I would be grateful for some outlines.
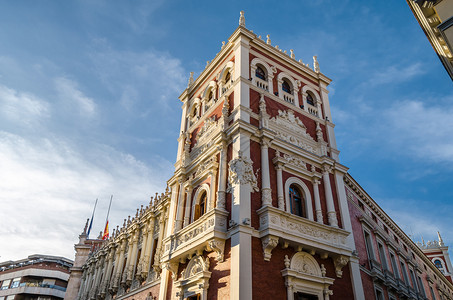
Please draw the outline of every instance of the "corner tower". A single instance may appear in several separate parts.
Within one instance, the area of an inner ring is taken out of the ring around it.
[[[168,224],[163,241],[161,261],[163,268],[159,299],[300,299],[327,299],[333,294],[339,299],[364,299],[358,261],[355,252],[352,230],[343,180],[348,168],[340,164],[330,109],[327,86],[332,81],[321,72],[317,58],[313,57],[313,68],[297,59],[292,49],[289,53],[273,46],[269,36],[264,40],[246,28],[244,16],[241,11],[239,26],[196,80],[191,73],[187,89],[181,94],[182,109],[181,128],[174,176],[168,182],[171,192]]]

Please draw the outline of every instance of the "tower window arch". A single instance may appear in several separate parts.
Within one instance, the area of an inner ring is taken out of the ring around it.
[[[263,69],[261,66],[257,66],[255,73],[255,76],[260,79],[263,80],[267,80],[265,71]]]
[[[438,259],[434,261],[435,266],[439,269],[441,269],[442,268],[442,264],[440,260],[438,260]]]
[[[288,213],[306,218],[314,222],[313,210],[312,197],[309,189],[302,179],[296,177],[290,177],[284,182],[285,200],[285,211]]]
[[[302,217],[306,217],[306,213],[305,202],[303,198],[303,195],[301,191],[300,187],[297,186],[297,184],[291,184],[289,188],[289,195],[290,209],[291,213]]]
[[[207,193],[204,189],[202,192],[198,202],[195,206],[195,208],[194,221],[195,221],[204,215],[206,211],[207,199]]]
[[[289,82],[285,79],[284,79],[282,83],[282,90],[287,93],[291,94],[292,93],[291,88],[291,86]]]
[[[311,92],[308,92],[307,95],[306,100],[307,104],[314,106],[315,106],[314,96],[313,96]]]
[[[225,83],[228,83],[230,81],[231,77],[231,73],[228,71],[225,77]]]

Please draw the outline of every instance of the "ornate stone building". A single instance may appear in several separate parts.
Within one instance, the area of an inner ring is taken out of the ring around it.
[[[327,87],[331,80],[322,73],[315,56],[312,67],[295,58],[293,50],[288,53],[271,44],[270,36],[264,39],[246,28],[242,12],[239,26],[196,80],[191,75],[187,89],[181,94],[182,110],[181,127],[174,175],[168,181],[167,191],[153,198],[147,207],[138,209],[135,217],[127,219],[121,229],[115,230],[110,239],[104,242],[85,240],[83,233],[76,247],[75,274],[71,292],[65,299],[367,299],[453,299],[453,286],[423,253],[357,184],[340,162],[331,115]],[[435,298],[428,293],[428,287],[434,287]]]

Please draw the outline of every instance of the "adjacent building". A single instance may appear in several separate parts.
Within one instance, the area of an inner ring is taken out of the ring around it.
[[[247,29],[242,12],[238,27],[196,80],[190,75],[188,86],[181,95],[182,112],[175,171],[165,192],[152,198],[148,206],[142,207],[105,241],[86,240],[85,230],[76,246],[76,263],[71,274],[67,299],[241,299],[340,300],[453,299],[453,285],[436,266],[359,185],[348,173],[348,168],[340,162],[327,88],[331,80],[321,72],[315,55],[312,66],[296,59],[293,50],[288,52],[273,46],[269,35],[264,38]]]
[[[64,297],[69,277],[69,270],[72,266],[73,262],[67,258],[45,255],[31,255],[27,258],[15,261],[7,261],[0,264],[0,300],[50,300],[63,299]]]
[[[406,0],[414,15],[432,46],[452,80],[453,80],[453,0]]]

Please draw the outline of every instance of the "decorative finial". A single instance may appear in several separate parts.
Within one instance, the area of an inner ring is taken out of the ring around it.
[[[245,22],[244,11],[241,11],[240,14],[239,22],[239,26],[245,27]]]
[[[88,234],[87,233],[88,226],[89,222],[89,218],[88,218],[85,225],[84,229],[82,233],[84,235]]]
[[[267,37],[266,44],[271,45],[271,41],[270,36],[269,34],[265,36]]]
[[[292,59],[296,59],[295,58],[294,50],[292,49],[290,49],[290,55]]]
[[[290,258],[289,260],[288,255],[285,255],[284,262],[286,268],[289,268],[290,266]]]
[[[321,264],[321,273],[322,277],[325,277],[326,275],[326,269],[324,265],[325,264]]]
[[[320,71],[319,64],[317,60],[317,56],[313,56],[313,66],[314,66],[313,68],[315,72],[319,73]]]
[[[206,67],[209,65],[210,61],[208,60],[206,63]]]
[[[222,45],[221,48],[222,50],[225,46],[225,41],[222,41]]]
[[[190,72],[190,77],[188,83],[188,88],[189,88],[193,85],[194,81],[194,80],[193,76],[194,72]]]
[[[440,246],[444,246],[444,243],[439,231],[437,232],[439,243]]]

